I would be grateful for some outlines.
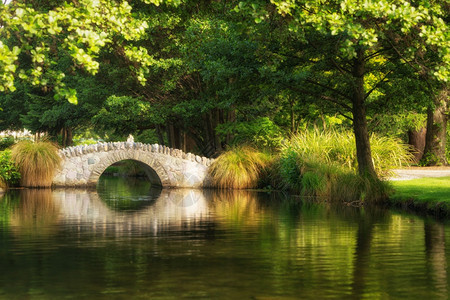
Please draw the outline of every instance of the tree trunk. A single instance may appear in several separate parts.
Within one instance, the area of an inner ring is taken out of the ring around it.
[[[423,158],[426,165],[447,165],[446,152],[446,143],[448,112],[449,92],[448,87],[444,87],[439,93],[434,102],[434,107],[429,107],[427,114],[427,127],[426,140]]]
[[[236,112],[233,104],[232,106],[228,112],[227,117],[227,122],[230,123],[235,123],[236,121]],[[226,138],[226,144],[229,145],[230,145],[234,138],[234,135],[230,133],[227,133]]]
[[[66,141],[66,147],[72,146],[73,144],[73,133],[71,128],[65,128],[66,134],[65,133]]]
[[[218,152],[222,151],[222,147],[220,139],[216,132],[216,128],[220,123],[220,110],[216,108],[213,112],[213,127],[214,143],[216,151]]]
[[[163,134],[161,130],[161,125],[157,124],[159,125],[156,125],[156,131],[158,139],[158,141],[160,145],[164,145],[164,138]]]
[[[412,146],[413,148],[414,162],[417,163],[421,160],[424,152],[425,144],[426,128],[422,128],[418,130],[412,130],[412,129],[408,131],[408,144]]]
[[[352,99],[353,128],[355,136],[357,160],[358,164],[358,171],[361,176],[368,176],[376,178],[377,177],[372,159],[369,135],[368,131],[366,115],[365,102],[364,76],[365,72],[365,67],[364,50],[357,50],[357,58],[355,58],[353,67],[354,87]]]
[[[169,147],[173,147],[173,129],[172,125],[168,122],[167,121],[166,128],[166,132],[168,140],[168,145]]]

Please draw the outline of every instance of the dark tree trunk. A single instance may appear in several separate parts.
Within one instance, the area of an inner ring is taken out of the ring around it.
[[[67,128],[65,129],[66,131],[66,147],[74,145],[73,144],[73,133],[71,128]]]
[[[427,127],[426,140],[423,158],[424,162],[428,165],[447,165],[446,152],[446,142],[448,113],[449,91],[447,87],[441,90],[434,102],[434,107],[429,107],[427,114]]]
[[[228,112],[227,117],[227,122],[230,123],[234,123],[236,120],[236,112],[234,106],[234,104]],[[226,140],[226,144],[228,145],[233,141],[234,137],[235,136],[230,133],[227,133]]]
[[[164,145],[165,141],[164,143],[164,137],[161,129],[161,125],[157,124],[159,125],[156,125],[156,131],[158,139],[158,143],[161,145]]]
[[[61,136],[61,146],[63,147],[67,147],[72,146],[73,142],[73,137],[72,130],[71,128],[63,127],[60,132]]]
[[[418,163],[422,158],[424,152],[425,144],[426,128],[422,128],[418,130],[409,130],[408,133],[408,144],[412,146],[413,150],[414,159],[415,163]]]
[[[353,128],[354,130],[356,145],[356,150],[359,175],[364,176],[377,177],[372,159],[369,135],[368,131],[366,115],[365,100],[364,78],[365,70],[364,50],[358,50],[357,56],[354,60],[353,72],[354,82],[354,87],[352,99]]]
[[[168,140],[168,145],[169,147],[173,147],[173,129],[172,125],[168,122],[167,121],[166,128],[166,132]]]
[[[214,143],[216,151],[218,152],[222,151],[222,147],[220,139],[221,138],[217,135],[216,130],[217,127],[220,123],[220,110],[216,108],[213,112],[213,129]]]

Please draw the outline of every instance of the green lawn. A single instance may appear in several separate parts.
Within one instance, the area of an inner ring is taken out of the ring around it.
[[[450,177],[441,177],[437,178],[425,178],[401,181],[392,181],[391,183],[394,189],[394,193],[390,198],[390,202],[397,205],[401,205],[402,203],[418,208],[428,210],[437,210],[437,209],[446,211],[445,215],[450,215]]]

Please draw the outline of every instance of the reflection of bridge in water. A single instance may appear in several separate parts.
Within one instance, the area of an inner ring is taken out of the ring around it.
[[[160,232],[187,229],[199,226],[209,219],[208,205],[204,196],[201,190],[185,189],[163,189],[157,199],[147,206],[140,210],[136,211],[116,211],[111,209],[101,199],[98,193],[92,190],[68,189],[57,189],[52,192],[53,203],[59,208],[60,213],[59,224],[79,224],[79,231],[87,231],[91,234],[116,235],[114,236],[131,235],[138,235],[151,233],[155,235]]]

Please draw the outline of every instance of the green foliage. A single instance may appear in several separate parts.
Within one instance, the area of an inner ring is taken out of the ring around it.
[[[220,188],[232,188],[237,189],[256,188],[259,180],[264,168],[268,165],[270,158],[267,154],[258,151],[248,146],[237,146],[231,148],[223,153],[216,159],[215,159],[209,170],[213,180],[213,185]]]
[[[426,127],[426,114],[420,113],[411,112],[406,114],[392,114],[386,113],[378,114],[370,120],[369,125],[370,130],[377,133],[381,135],[394,137],[401,138],[406,141],[407,139],[407,132],[410,130],[419,130]]]
[[[2,151],[12,146],[15,142],[13,137],[4,137],[0,139],[0,151]]]
[[[149,144],[159,143],[158,142],[158,138],[156,133],[154,129],[146,129],[148,130],[143,130],[141,133],[136,136],[135,141],[138,142]]]
[[[19,142],[12,147],[12,158],[19,170],[21,175],[21,185],[28,187],[50,187],[52,183],[54,172],[60,166],[61,158],[58,153],[58,148],[55,144],[45,141],[34,142],[25,140]]]
[[[231,144],[237,144],[250,143],[259,149],[264,148],[274,150],[280,148],[283,138],[281,129],[271,120],[267,117],[262,117],[246,122],[234,122],[221,124],[216,128],[216,132],[225,140],[226,135],[230,135],[234,137]]]
[[[158,118],[158,114],[154,110],[150,103],[144,102],[139,99],[127,96],[110,96],[106,101],[104,107],[94,116],[93,121],[97,128],[102,130],[114,128],[114,134],[126,135],[137,132],[143,124],[154,123],[158,121],[151,118]]]
[[[17,167],[16,166],[11,158],[11,150],[5,150],[0,152],[0,187],[5,187],[17,185],[19,182],[21,177]]]
[[[290,17],[292,24],[291,29],[304,33],[307,26],[324,36],[338,36],[340,41],[336,46],[343,57],[355,58],[360,49],[378,49],[384,42],[388,42],[391,34],[396,33],[397,40],[390,39],[391,43],[398,43],[398,47],[409,57],[416,55],[422,59],[428,50],[434,58],[434,64],[429,71],[432,76],[444,82],[449,79],[450,64],[448,24],[444,21],[448,14],[445,1],[439,1],[431,3],[427,1],[366,1],[363,5],[359,5],[353,1],[342,0],[337,2],[287,1],[277,0],[273,2],[280,15]],[[420,28],[420,34],[416,34],[416,28]]]
[[[2,39],[0,43],[0,72],[1,76],[0,91],[14,91],[16,87],[16,81],[21,80],[34,86],[53,87],[55,92],[55,99],[65,98],[71,103],[77,103],[77,92],[72,88],[67,86],[65,81],[66,73],[70,73],[76,67],[80,67],[91,74],[97,73],[100,65],[97,59],[102,50],[114,43],[121,43],[123,48],[123,54],[129,61],[133,62],[133,68],[137,74],[145,74],[152,63],[153,59],[144,48],[132,46],[133,42],[139,40],[144,35],[148,25],[146,21],[139,19],[137,14],[132,14],[132,8],[126,1],[119,4],[104,0],[94,1],[82,0],[80,1],[61,2],[51,7],[40,5],[35,6],[24,1],[14,1],[6,5],[0,4],[0,35]],[[69,57],[71,61],[71,66],[65,70],[55,68],[55,61],[62,56]],[[143,85],[145,81],[140,75],[141,80]]]

